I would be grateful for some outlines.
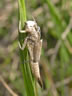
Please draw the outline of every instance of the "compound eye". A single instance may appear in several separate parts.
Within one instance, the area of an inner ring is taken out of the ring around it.
[[[39,25],[38,28],[39,33],[41,31]]]
[[[37,32],[37,25],[35,23],[34,27]]]

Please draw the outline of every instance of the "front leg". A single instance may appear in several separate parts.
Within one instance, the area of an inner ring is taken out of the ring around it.
[[[19,47],[21,50],[25,50],[23,49],[25,48],[27,43],[28,37],[24,40],[24,42],[22,46],[21,45],[19,41],[18,43]]]
[[[21,21],[19,21],[19,32],[22,33],[26,33],[26,31],[21,29]]]

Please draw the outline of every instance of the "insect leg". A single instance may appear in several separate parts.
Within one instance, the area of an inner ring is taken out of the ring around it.
[[[20,42],[18,42],[19,47],[21,50],[25,50],[24,49],[27,43],[28,38],[27,37],[24,41],[23,45],[21,46]]]
[[[21,29],[21,21],[19,21],[19,32],[22,33],[26,33],[26,31]]]

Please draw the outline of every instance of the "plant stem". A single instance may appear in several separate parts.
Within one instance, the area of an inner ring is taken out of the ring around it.
[[[32,75],[29,62],[26,61],[29,61],[28,49],[26,48],[25,47],[24,51],[20,50],[20,54],[21,60],[22,61],[21,68],[23,75],[24,82],[25,92],[26,95],[24,96],[35,96],[35,91],[34,86],[35,86],[33,77],[32,76]],[[21,24],[21,28],[23,28],[25,20],[26,21],[27,20],[26,15],[25,1],[26,0],[19,0],[19,13]],[[19,40],[21,44],[22,45],[24,41],[25,36],[26,38],[26,33],[20,33],[19,31]]]

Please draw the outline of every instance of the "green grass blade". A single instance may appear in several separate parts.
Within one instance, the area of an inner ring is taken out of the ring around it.
[[[48,6],[52,19],[54,22],[55,25],[56,23],[56,30],[59,31],[55,34],[58,36],[59,39],[61,36],[61,34],[64,30],[66,25],[64,21],[63,21],[61,16],[59,12],[56,8],[51,1],[52,0],[46,0],[46,2]]]
[[[50,11],[52,17],[56,23],[56,24],[62,28],[63,28],[63,22],[60,15],[58,11],[55,7],[50,0],[46,0],[46,1],[48,5],[48,7]]]
[[[21,69],[23,74],[24,84],[25,88],[25,92],[26,96],[35,96],[34,82],[34,80],[31,73],[30,65],[28,61],[29,61],[28,51],[26,47],[23,52],[21,49],[20,51],[20,55],[22,63],[21,65]],[[21,25],[22,28],[24,26],[24,22],[27,20],[26,15],[25,1],[23,0],[19,0],[19,15],[22,27]],[[19,40],[22,45],[24,41],[24,39],[26,36],[26,34],[20,33],[19,34]]]

